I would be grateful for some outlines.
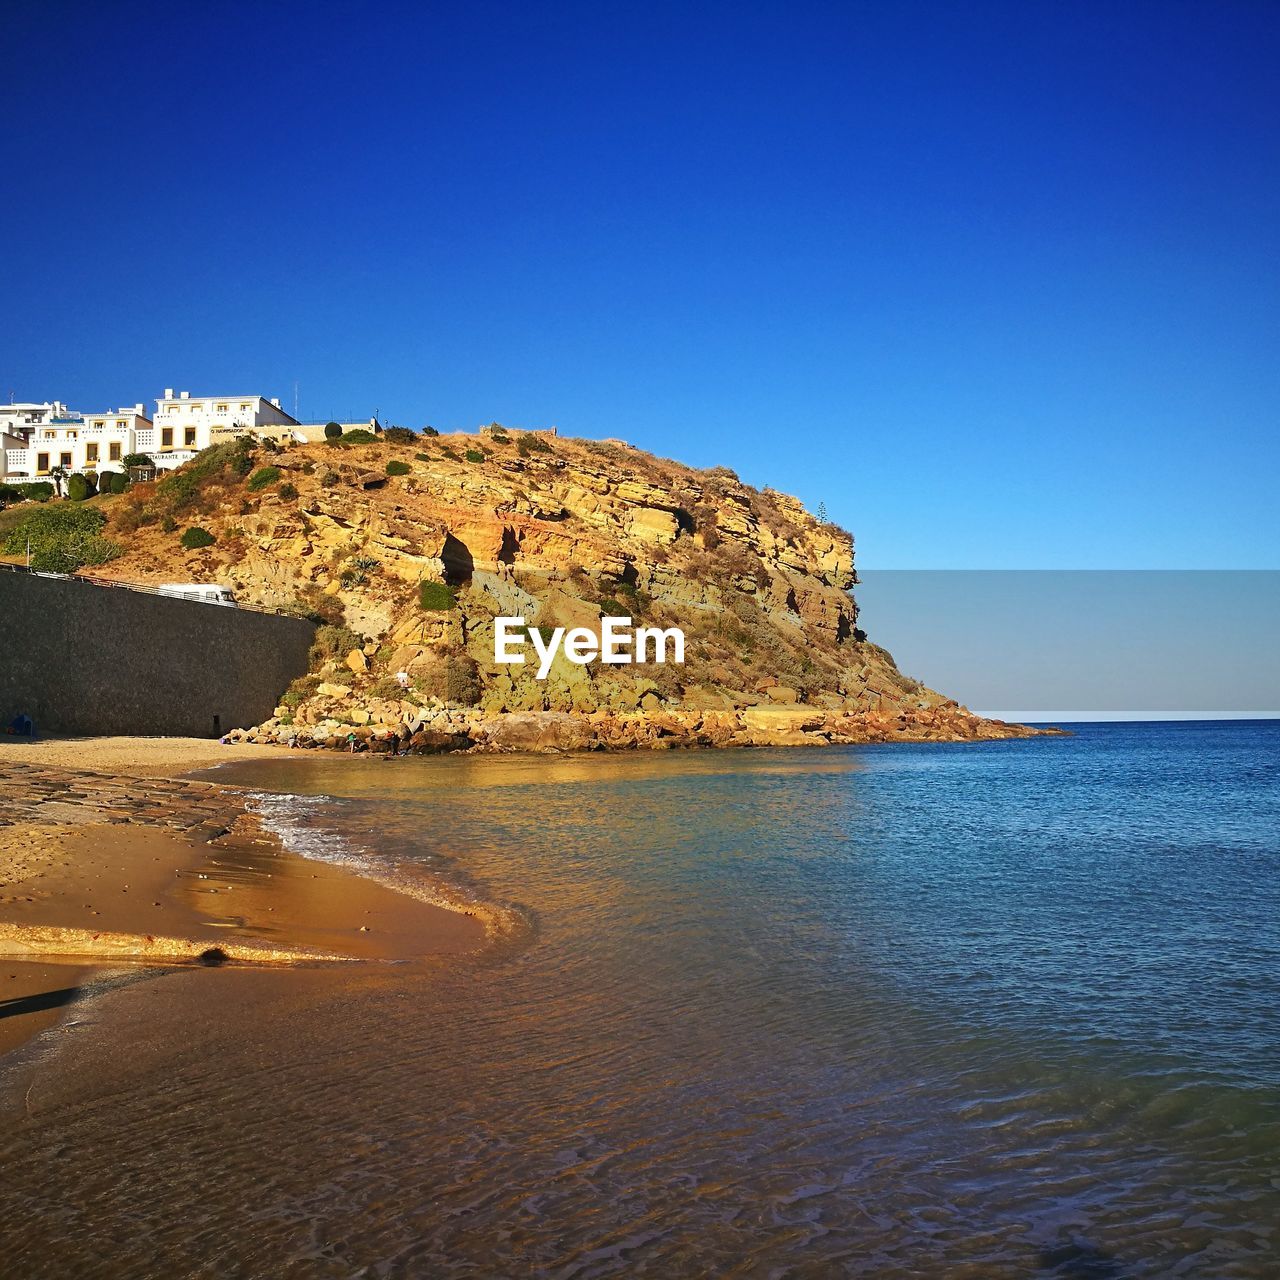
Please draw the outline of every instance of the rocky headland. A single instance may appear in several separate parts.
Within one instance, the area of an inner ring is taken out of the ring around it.
[[[980,740],[1029,735],[1033,730],[984,719],[898,670],[891,656],[858,628],[853,537],[784,494],[746,485],[727,469],[697,470],[614,441],[577,440],[493,426],[476,435],[424,436],[393,429],[373,439],[275,447],[243,440],[218,446],[167,479],[134,487],[111,505],[107,531],[124,552],[96,575],[137,584],[202,580],[229,586],[243,605],[302,613],[321,620],[310,672],[286,692],[270,721],[231,733],[232,740],[366,750],[517,750]],[[543,681],[533,667],[494,662],[494,619],[519,616],[545,634],[555,627],[599,628],[602,616],[630,616],[639,625],[681,628],[687,638],[684,664],[618,666],[556,658]]]

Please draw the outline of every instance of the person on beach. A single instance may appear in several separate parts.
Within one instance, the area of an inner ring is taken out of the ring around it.
[[[352,732],[348,732],[347,739],[348,749],[351,753],[355,753],[356,749],[356,735]]]

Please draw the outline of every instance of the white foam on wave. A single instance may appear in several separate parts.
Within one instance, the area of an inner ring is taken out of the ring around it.
[[[352,868],[364,873],[372,870],[369,852],[360,849],[346,836],[323,824],[328,813],[338,805],[331,797],[298,795],[287,793],[250,792],[246,796],[246,809],[258,817],[264,827],[279,839],[291,851],[312,860]]]
[[[420,870],[393,862],[374,849],[363,847],[344,833],[334,829],[332,815],[344,803],[335,797],[268,792],[248,792],[245,796],[246,809],[291,852],[308,859],[349,869],[390,889],[427,904],[480,919],[491,940],[512,940],[528,932],[531,922],[517,908],[489,902],[462,885],[444,881]]]

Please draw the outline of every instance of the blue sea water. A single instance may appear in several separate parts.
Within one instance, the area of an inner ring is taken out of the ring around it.
[[[153,1180],[189,1189],[192,1155],[218,1193],[209,1207],[211,1263],[237,1258],[248,1274],[530,1276],[1273,1276],[1280,1273],[1280,888],[1280,721],[1073,725],[1074,736],[970,745],[901,745],[804,751],[368,761],[316,756],[218,772],[221,780],[254,786],[266,821],[314,856],[350,858],[384,878],[436,876],[512,906],[519,927],[483,958],[343,990],[288,1016],[269,1097],[236,1086],[231,1051],[195,1082],[252,1127],[254,1138],[196,1147],[184,1128],[144,1168],[123,1157],[134,1189]],[[254,1205],[254,1245],[217,1244],[216,1225],[246,1195]],[[135,1204],[156,1250],[138,1274],[164,1274],[171,1229]]]

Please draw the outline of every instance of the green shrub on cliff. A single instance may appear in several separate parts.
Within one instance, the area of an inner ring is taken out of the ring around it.
[[[375,557],[357,555],[348,560],[340,575],[340,582],[345,589],[361,585],[366,582],[370,575],[377,572],[381,566],[381,562]]]
[[[289,688],[281,698],[281,704],[295,710],[299,705],[313,694],[321,681],[320,677],[308,674],[293,681]]]
[[[363,648],[364,640],[350,629],[342,625],[323,624],[318,627],[309,653],[311,667],[316,667],[330,660],[341,660],[353,649]]]
[[[430,611],[445,611],[457,609],[457,600],[453,590],[443,583],[423,581],[420,585],[420,605],[423,610]]]
[[[399,700],[403,698],[405,692],[393,676],[383,676],[376,679],[368,691],[370,697],[388,700]]]
[[[201,549],[213,545],[217,539],[207,530],[198,526],[193,526],[186,529],[180,537],[180,543],[183,548],[190,550]]]
[[[445,674],[446,700],[465,706],[475,706],[479,701],[483,692],[478,665],[469,655],[461,654],[450,658],[446,663]]]
[[[387,426],[383,432],[383,439],[389,443],[404,444],[410,444],[416,442],[417,436],[415,432],[410,429],[400,426]]]
[[[67,486],[67,496],[70,501],[82,502],[96,495],[98,491],[96,484],[92,482],[88,476],[80,473],[74,473],[68,477]]]
[[[476,449],[468,449],[465,454],[466,461],[474,464],[483,463],[486,459],[486,454],[480,450]]]
[[[377,442],[378,437],[367,429],[357,428],[344,434],[341,438],[343,444],[369,444]]]
[[[12,529],[4,544],[6,554],[25,557],[30,546],[31,567],[42,572],[71,573],[83,567],[103,564],[119,556],[122,548],[101,535],[105,517],[102,511],[77,505],[59,504],[31,511]]]
[[[420,672],[413,681],[413,689],[425,696],[464,706],[475,706],[479,701],[483,693],[478,664],[466,653],[454,653]]]
[[[602,616],[619,616],[640,618],[644,616],[651,603],[647,594],[638,590],[634,585],[624,580],[620,580],[614,583],[613,594],[602,594],[597,602],[602,611]]]
[[[388,476],[402,476],[410,474],[412,469],[408,463],[400,460],[393,460],[386,463],[385,471]]]
[[[195,506],[200,502],[204,490],[210,485],[235,483],[251,472],[253,463],[254,443],[250,437],[242,437],[204,449],[189,463],[159,480],[155,489],[158,504],[176,514]]]
[[[44,481],[22,483],[16,486],[23,498],[43,503],[47,501],[53,496],[54,488],[52,483]]]
[[[278,467],[272,466],[264,466],[253,472],[249,477],[245,486],[252,492],[256,492],[275,484],[280,480],[280,471]]]
[[[552,452],[551,446],[547,443],[545,438],[539,435],[529,434],[519,436],[516,443],[517,451],[522,457],[527,457],[535,452]]]

